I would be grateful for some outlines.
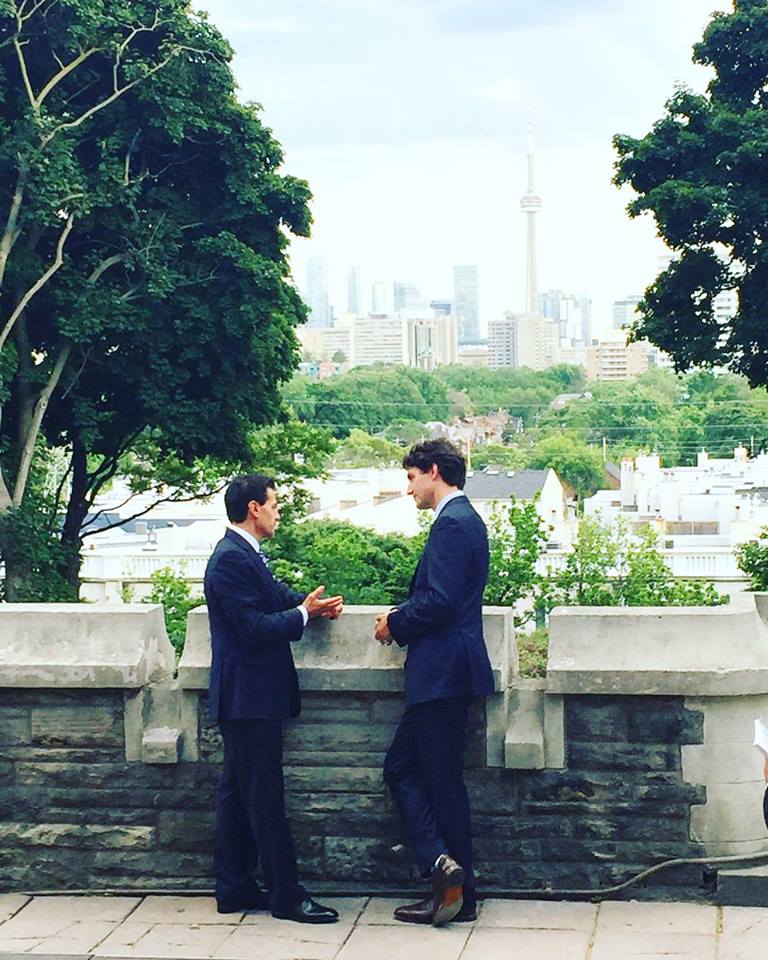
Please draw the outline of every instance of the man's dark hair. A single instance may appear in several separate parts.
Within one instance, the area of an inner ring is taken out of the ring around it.
[[[275,489],[275,483],[273,479],[267,476],[259,474],[238,476],[229,485],[225,493],[224,499],[227,516],[230,522],[241,523],[246,519],[248,512],[248,505],[252,500],[262,505],[266,502],[268,489]]]
[[[403,458],[402,464],[405,469],[415,467],[426,474],[434,463],[437,467],[441,478],[449,485],[464,489],[466,477],[466,461],[459,449],[446,439],[437,439],[420,443],[412,447],[408,454]]]

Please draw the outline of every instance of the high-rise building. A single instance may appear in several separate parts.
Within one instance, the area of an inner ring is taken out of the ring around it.
[[[477,266],[471,265],[454,266],[454,297],[453,301],[454,311],[458,319],[458,336],[460,344],[474,342],[480,340],[479,323],[479,278]]]
[[[538,295],[537,300],[539,313],[544,317],[558,323],[560,332],[560,348],[585,347],[591,343],[591,298],[583,295],[564,294],[561,290],[550,290]]]
[[[347,277],[347,312],[351,314],[362,314],[362,304],[360,274],[360,269],[357,265],[348,268]]]
[[[458,351],[457,320],[456,316],[433,316],[433,317],[407,318],[409,346],[409,366],[432,371],[440,365],[456,363]]]
[[[388,313],[386,283],[383,281],[374,281],[372,285],[371,294],[372,299],[371,314],[382,315]]]
[[[647,371],[650,366],[664,366],[660,361],[660,351],[647,341],[642,341],[627,343],[624,339],[611,342],[605,341],[587,349],[586,380],[591,381],[624,381],[634,379]]]
[[[637,310],[637,306],[642,299],[642,295],[629,295],[624,299],[613,303],[612,312],[612,326],[614,330],[628,330],[639,317]]]
[[[397,313],[416,308],[420,302],[420,293],[418,288],[414,283],[408,282],[394,281],[393,288],[394,310]]]
[[[514,314],[508,311],[501,320],[492,321],[489,330],[489,366],[493,369],[508,367],[518,368],[525,367],[538,371],[546,369],[558,363],[560,359],[559,348],[559,327],[557,322],[543,317],[536,313]]]
[[[357,320],[352,325],[354,362],[356,366],[379,363],[409,365],[409,349],[407,321],[399,317],[392,317],[381,314]]]
[[[328,292],[328,265],[325,257],[318,256],[310,259],[307,268],[307,304],[310,310],[308,325],[314,328],[330,327],[331,319]]]

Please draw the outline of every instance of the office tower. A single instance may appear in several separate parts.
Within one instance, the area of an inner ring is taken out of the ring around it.
[[[639,316],[637,312],[637,306],[642,299],[642,295],[629,295],[623,300],[617,301],[613,303],[612,312],[612,326],[614,330],[620,330],[629,329]]]
[[[477,265],[454,266],[454,310],[458,320],[458,338],[460,344],[474,342],[480,339],[479,324],[479,282]]]
[[[587,349],[586,381],[621,381],[632,380],[648,370],[650,366],[664,366],[662,353],[646,341],[627,343],[623,340],[611,342],[603,342]]]
[[[406,319],[409,345],[409,356],[408,361],[410,366],[428,370],[435,370],[439,365],[456,363],[458,354],[457,319],[453,316],[432,316]]]
[[[354,362],[356,366],[369,365],[377,363],[405,365],[409,365],[409,349],[407,320],[397,317],[379,316],[356,319],[352,325]]]
[[[520,368],[525,367],[538,371],[546,369],[560,362],[559,326],[556,321],[545,318],[537,314],[515,314],[506,311],[503,318],[491,322],[489,329],[489,366],[493,369],[504,367]]]
[[[386,285],[384,281],[375,281],[372,285],[371,296],[372,294],[372,301],[371,314],[382,315],[387,314],[387,298]]]
[[[330,313],[328,293],[328,265],[325,257],[317,256],[309,260],[307,270],[307,304],[310,310],[308,325],[313,328],[330,326]]]
[[[394,281],[393,287],[394,303],[394,310],[396,313],[419,308],[421,305],[421,300],[419,288],[415,284],[410,282]]]
[[[533,136],[532,128],[529,126],[528,143],[528,183],[527,190],[520,202],[521,208],[527,218],[527,249],[526,272],[526,303],[525,312],[529,315],[535,314],[537,309],[537,279],[535,215],[542,209],[542,199],[535,193],[534,184],[534,169]]]
[[[353,314],[360,314],[362,311],[362,303],[360,277],[360,268],[357,266],[353,266],[348,269],[347,276],[347,312]]]
[[[560,347],[565,348],[589,346],[591,337],[591,297],[563,293],[561,290],[549,290],[537,296],[538,312],[544,317],[558,323],[560,334]]]

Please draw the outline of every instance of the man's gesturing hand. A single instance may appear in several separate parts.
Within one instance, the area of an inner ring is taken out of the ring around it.
[[[314,619],[319,617],[336,619],[341,615],[343,608],[343,596],[339,595],[330,597],[321,597],[325,590],[324,585],[320,585],[307,595],[302,604],[307,611],[309,619]]]

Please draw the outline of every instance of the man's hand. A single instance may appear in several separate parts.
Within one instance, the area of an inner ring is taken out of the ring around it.
[[[314,619],[319,617],[336,619],[340,616],[343,609],[343,596],[339,595],[330,597],[322,597],[325,590],[324,585],[320,585],[307,595],[302,604],[307,611],[309,619]]]
[[[391,645],[394,639],[389,631],[388,620],[389,613],[384,613],[376,615],[375,638],[383,645]]]
[[[764,768],[764,774],[765,780],[768,784],[768,756],[765,761]]]

